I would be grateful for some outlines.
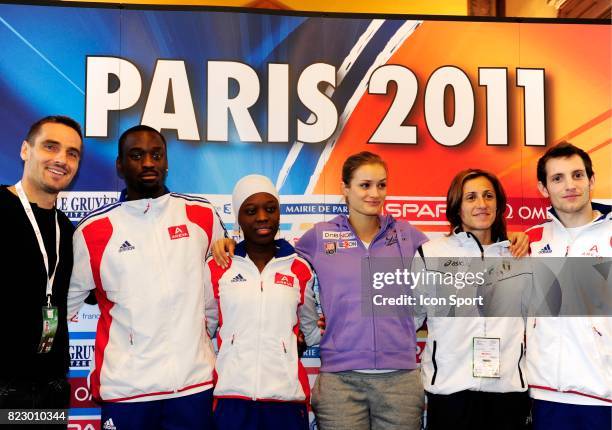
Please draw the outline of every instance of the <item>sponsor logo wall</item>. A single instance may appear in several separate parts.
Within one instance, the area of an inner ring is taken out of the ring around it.
[[[612,127],[610,63],[612,37],[609,25],[529,22],[440,21],[397,17],[288,15],[185,8],[168,10],[108,7],[73,7],[0,4],[0,40],[4,54],[0,59],[0,122],[4,126],[0,147],[0,183],[16,183],[22,168],[18,152],[28,126],[41,116],[62,112],[84,124],[85,149],[80,172],[71,190],[60,194],[58,206],[76,223],[94,209],[117,201],[123,184],[115,173],[116,143],[122,131],[140,122],[162,130],[168,141],[169,172],[167,184],[172,191],[202,195],[210,200],[230,231],[234,226],[230,195],[236,181],[249,173],[269,175],[281,192],[281,235],[295,241],[315,223],[348,212],[340,194],[340,165],[348,155],[365,149],[379,153],[389,164],[389,183],[384,212],[409,221],[432,236],[447,231],[445,193],[452,177],[460,170],[471,166],[490,170],[501,178],[509,198],[507,212],[510,230],[522,230],[546,218],[546,203],[536,191],[535,164],[544,149],[567,138],[591,154],[598,179],[593,198],[608,203],[612,196],[610,131]],[[73,393],[70,429],[100,429],[99,412],[89,393],[86,378],[92,360],[98,308],[86,305],[70,325],[70,374]],[[318,371],[319,350],[314,346],[303,359],[312,383]],[[333,249],[355,246],[355,238],[335,232]],[[167,229],[173,241],[188,237],[188,226],[180,225]],[[117,252],[134,251],[128,241]],[[421,332],[418,355],[424,346]]]

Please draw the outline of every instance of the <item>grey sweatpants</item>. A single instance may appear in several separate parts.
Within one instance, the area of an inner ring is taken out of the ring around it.
[[[401,370],[388,373],[370,374],[354,372],[320,373],[313,388],[311,401],[319,430],[420,430],[424,401],[424,393],[419,369],[411,371]]]

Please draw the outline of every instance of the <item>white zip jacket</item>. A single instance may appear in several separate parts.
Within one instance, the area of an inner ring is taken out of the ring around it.
[[[90,291],[94,288],[101,314],[97,328],[93,366],[89,379],[93,396],[104,401],[145,401],[185,396],[212,388],[215,357],[211,341],[206,331],[205,307],[215,320],[216,309],[211,291],[205,292],[204,279],[205,258],[211,242],[224,236],[224,228],[212,205],[204,199],[170,192],[158,198],[119,202],[97,210],[81,222],[73,236],[74,264],[68,296],[68,319],[77,312]]]
[[[283,240],[277,240],[277,255],[267,264],[261,273],[246,253],[244,242],[238,244],[229,267],[223,270],[212,259],[208,261],[207,281],[212,287],[219,306],[219,332],[217,336],[219,350],[216,366],[217,378],[214,397],[259,400],[296,401],[309,401],[309,380],[297,354],[297,333],[300,326],[309,346],[320,341],[320,332],[317,326],[318,315],[315,308],[314,295],[312,288],[314,275],[308,263],[297,255],[291,245]]]
[[[531,397],[540,400],[571,404],[612,406],[612,317],[542,317],[529,319],[527,323],[527,370]],[[555,215],[553,211],[549,210],[549,220],[528,230],[532,257],[560,257],[597,256],[612,257],[612,214],[608,206],[593,204],[593,208],[598,210],[603,214],[578,232],[573,241],[567,230]],[[609,287],[612,274],[606,273]]]
[[[485,317],[463,316],[461,307],[454,308],[455,317],[431,316],[435,314],[433,306],[417,307],[416,326],[419,327],[427,315],[428,338],[421,359],[423,386],[428,393],[448,395],[466,390],[501,393],[527,391],[525,371],[524,319],[521,315],[526,314],[527,297],[531,290],[532,274],[525,262],[511,257],[508,240],[482,246],[474,236],[465,232],[457,232],[449,236],[439,237],[421,245],[428,271],[448,273],[450,267],[455,267],[457,271],[476,273],[484,271],[489,274],[484,278],[494,282],[496,291],[505,291],[504,297],[511,297],[514,303],[506,303],[509,314],[517,317]],[[500,378],[473,377],[473,341],[474,337],[500,338]],[[450,295],[457,294],[463,297],[479,297],[475,286],[466,286],[459,290],[451,286],[443,286],[437,288],[448,299]],[[415,293],[433,297],[437,294],[431,285],[416,287]],[[417,273],[422,268],[423,260],[417,251],[414,258],[413,272]],[[474,315],[474,308],[468,308],[463,315]]]

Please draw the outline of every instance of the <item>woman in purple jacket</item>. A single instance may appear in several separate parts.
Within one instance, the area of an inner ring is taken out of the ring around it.
[[[380,215],[387,191],[387,166],[377,154],[362,152],[351,156],[345,161],[342,170],[343,192],[348,208],[349,215],[340,215],[326,222],[318,223],[299,240],[296,250],[312,264],[318,276],[321,306],[326,319],[326,330],[320,345],[321,369],[312,392],[312,404],[320,430],[337,429],[419,429],[423,404],[423,390],[416,362],[416,337],[413,319],[408,306],[383,306],[382,301],[386,293],[399,297],[399,287],[374,288],[372,281],[377,274],[393,272],[397,268],[410,269],[411,260],[417,248],[427,240],[426,236],[406,222]]]

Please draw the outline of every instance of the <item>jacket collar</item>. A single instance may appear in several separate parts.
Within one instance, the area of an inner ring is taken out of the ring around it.
[[[477,237],[472,234],[468,232],[462,231],[457,227],[453,230],[452,236],[463,245],[472,245],[476,244],[480,251],[484,253],[484,247],[477,238]],[[499,240],[489,245],[495,247],[507,247],[511,244],[509,240],[505,240],[499,241]]]
[[[590,224],[597,223],[606,219],[612,220],[612,206],[598,203],[591,201],[592,209],[600,212],[602,214],[598,218],[594,219]],[[551,206],[548,210],[548,214],[550,219],[557,223],[565,228],[558,217],[556,212],[554,208]]]
[[[381,228],[379,234],[388,230],[394,227],[397,221],[390,215],[378,215]],[[329,223],[337,225],[340,229],[353,230],[352,226],[350,225],[348,216],[343,214],[335,217],[330,220],[329,219]]]
[[[294,248],[285,239],[279,239],[274,241],[276,249],[275,253],[274,258],[279,258],[286,257],[295,253]],[[236,245],[234,252],[235,255],[245,258],[247,256],[246,245],[246,241],[243,240]]]
[[[124,202],[127,201],[127,188],[126,188],[121,191],[121,193],[119,199],[120,202]],[[164,192],[162,196],[167,194],[171,192],[170,191],[164,184]]]

